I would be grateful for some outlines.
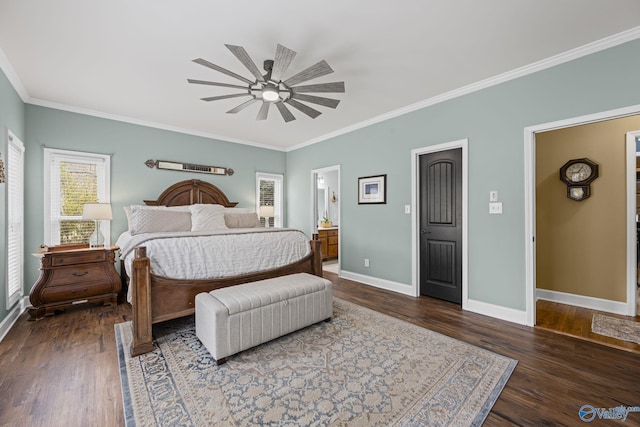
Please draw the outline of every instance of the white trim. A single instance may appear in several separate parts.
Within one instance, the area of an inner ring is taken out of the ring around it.
[[[604,38],[536,62],[453,90],[401,108],[383,114],[293,146],[289,147],[286,151],[291,151],[311,145],[360,129],[400,116],[490,87],[494,86],[547,69],[630,41],[640,38],[640,26],[629,30]]]
[[[311,170],[311,224],[311,233],[318,233],[317,208],[317,175],[321,173],[332,172],[337,172],[338,190],[337,206],[338,210],[338,275],[341,276],[341,262],[342,258],[341,254],[342,248],[342,243],[341,239],[342,235],[340,226],[342,194],[341,175],[341,164],[330,166]]]
[[[19,77],[1,48],[0,49],[0,69],[2,69],[7,78],[14,89],[20,97],[22,101],[26,103],[30,98],[26,90]]]
[[[258,215],[260,214],[260,182],[262,179],[276,181],[276,193],[274,196],[274,207],[278,208],[275,213],[276,217],[274,219],[274,227],[284,227],[284,196],[284,175],[282,174],[267,173],[261,172],[256,172],[256,185],[255,208]],[[275,199],[276,194],[279,195],[279,200]]]
[[[234,143],[278,151],[286,151],[283,147],[274,146],[246,140],[205,132],[154,122],[102,112],[64,104],[38,99],[30,98],[25,102],[33,105],[60,110],[80,114],[137,125],[169,131],[183,134],[201,137],[227,142]]]
[[[627,231],[626,235],[627,239],[627,282],[626,305],[626,311],[625,315],[636,316],[637,312],[637,294],[636,290],[637,286],[637,233],[636,210],[636,138],[640,138],[640,130],[626,133],[626,164],[627,180],[626,184],[627,190]]]
[[[503,320],[523,325],[526,325],[526,311],[518,310],[506,307],[475,300],[469,299],[467,302],[466,310],[479,314],[484,315]]]
[[[6,240],[5,244],[9,247],[9,242],[13,240],[12,237],[18,237],[17,241],[18,245],[18,289],[11,294],[10,289],[12,285],[10,274],[14,266],[9,263],[10,254],[7,252],[5,260],[6,263],[5,292],[6,297],[5,306],[8,311],[19,300],[24,296],[24,238],[25,224],[24,217],[25,211],[24,207],[25,181],[25,147],[23,142],[7,128],[6,141],[7,139],[6,166],[6,185],[10,186],[15,182],[19,190],[19,212],[15,212],[19,216],[14,218],[11,207],[13,201],[9,187],[7,187],[5,203],[7,207]],[[15,169],[11,159],[15,149],[19,154],[19,176],[12,175],[11,171]],[[17,230],[12,227],[18,225]]]
[[[289,152],[311,145],[415,111],[518,78],[528,75],[640,38],[640,26],[630,29],[533,63],[480,81],[377,116],[372,118],[289,147],[281,147],[188,129],[128,117],[67,105],[30,97],[4,53],[0,50],[0,67],[4,72],[16,91],[24,102],[34,105],[133,124],[186,134],[273,150]]]
[[[411,238],[412,252],[411,256],[412,264],[412,288],[413,296],[420,296],[420,291],[419,286],[420,282],[419,271],[419,241],[418,237],[419,231],[419,157],[424,154],[437,152],[460,148],[462,149],[462,310],[468,310],[468,163],[468,138],[454,141],[415,149],[411,151]]]
[[[79,151],[57,149],[44,147],[44,151],[43,155],[44,163],[43,168],[44,172],[43,176],[44,200],[43,212],[44,228],[44,245],[60,244],[52,240],[52,233],[57,230],[52,230],[51,211],[51,192],[49,191],[51,187],[51,157],[54,156],[61,158],[67,156],[75,161],[91,161],[91,159],[99,159],[104,162],[105,177],[98,176],[98,201],[102,203],[111,203],[110,194],[111,168],[111,155]],[[111,242],[111,221],[99,221],[99,227],[105,239],[105,245]],[[101,187],[99,182],[104,178],[104,194],[100,194]],[[90,163],[99,163],[96,161]]]
[[[4,319],[0,323],[0,343],[8,333],[19,318],[21,314],[25,309],[24,298],[20,298],[20,304],[16,304],[13,309],[10,310]]]
[[[627,303],[610,300],[586,296],[542,289],[537,289],[536,294],[537,299],[545,300],[595,310],[623,315],[627,315]]]
[[[536,248],[535,237],[535,197],[536,193],[535,182],[535,133],[558,129],[640,114],[640,103],[632,106],[546,123],[524,128],[524,148],[525,214],[525,253],[526,311],[527,325],[532,326],[536,324],[535,302],[536,296],[536,283],[535,270],[536,266],[535,253]],[[635,261],[635,248],[631,253],[627,249],[627,265]],[[628,308],[627,313],[635,311],[635,305],[632,309]],[[627,297],[627,304],[631,304],[631,299]],[[632,200],[635,206],[635,194]],[[634,261],[629,260],[630,256]],[[628,294],[630,288],[628,284]]]
[[[411,296],[415,296],[411,285],[379,278],[342,270],[339,274],[339,277],[350,280],[362,283],[379,288],[403,294]]]

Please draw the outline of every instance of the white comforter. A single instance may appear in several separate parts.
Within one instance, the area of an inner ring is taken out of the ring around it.
[[[310,251],[309,241],[305,234],[299,230],[274,228],[252,228],[250,229],[228,229],[211,232],[174,232],[138,234],[133,236],[128,232],[123,233],[118,239],[116,243],[121,249],[120,259],[124,259],[127,272],[129,272],[134,255],[133,249],[138,246],[146,246],[147,254],[151,261],[151,272],[156,275],[177,279],[204,279],[224,277],[260,271],[283,266],[299,260],[306,256]]]

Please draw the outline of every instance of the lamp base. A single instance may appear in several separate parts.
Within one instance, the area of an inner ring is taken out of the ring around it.
[[[90,248],[104,247],[104,237],[100,230],[100,226],[99,221],[95,221],[95,227],[94,231],[90,237],[89,244]]]

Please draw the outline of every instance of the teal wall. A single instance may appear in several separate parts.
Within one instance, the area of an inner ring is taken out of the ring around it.
[[[38,261],[30,255],[43,241],[43,147],[112,154],[111,177],[111,198],[113,206],[112,241],[127,227],[122,206],[156,197],[167,186],[183,179],[203,178],[219,186],[242,207],[253,207],[255,198],[255,171],[285,174],[286,204],[286,225],[311,232],[311,170],[341,164],[341,190],[342,268],[347,271],[411,286],[411,216],[404,214],[404,205],[411,203],[410,150],[469,137],[469,298],[518,310],[525,310],[524,197],[524,152],[523,129],[528,126],[627,106],[640,104],[640,41],[636,40],[562,65],[407,114],[303,148],[286,153],[167,131],[31,105],[24,105],[4,75],[0,72],[0,127],[11,129],[26,144],[25,211],[25,294],[38,277]],[[231,167],[236,174],[223,177],[149,169],[143,163],[148,159],[174,160]],[[357,177],[387,173],[387,205],[357,205]],[[0,301],[5,301],[6,261],[6,198],[4,185],[0,185],[0,198],[4,214],[0,219],[1,274]],[[488,215],[488,192],[497,189],[504,206],[504,215]],[[0,146],[5,160],[7,143],[3,138]],[[4,305],[0,303],[0,323],[6,316]],[[363,267],[363,258],[370,258],[371,268]]]
[[[298,201],[289,205],[289,225],[310,232],[310,170],[336,164],[341,164],[341,268],[346,271],[386,280],[411,286],[411,216],[404,214],[404,204],[411,204],[411,149],[469,138],[469,299],[519,310],[526,310],[525,286],[524,131],[525,127],[632,105],[640,104],[640,41],[636,40],[589,56],[429,107],[287,153],[288,198]],[[387,205],[357,205],[357,177],[387,173]],[[502,215],[488,215],[489,190],[497,190],[505,211]],[[370,268],[364,268],[364,258],[370,259]]]
[[[111,240],[114,244],[117,238],[127,227],[123,206],[142,203],[143,199],[155,199],[168,186],[182,180],[198,178],[219,186],[231,200],[239,202],[238,207],[255,208],[256,172],[285,174],[285,152],[276,151],[162,130],[26,104],[27,133],[25,142],[27,170],[25,204],[27,230],[25,234],[25,244],[27,251],[25,262],[25,285],[28,291],[38,278],[38,264],[36,259],[30,255],[43,241],[44,230],[43,211],[44,196],[43,147],[111,154],[111,200],[114,218],[111,224]],[[233,176],[218,176],[153,169],[148,168],[144,163],[148,159],[171,160],[234,168]]]
[[[9,130],[17,137],[24,141],[25,139],[25,117],[24,104],[2,70],[0,70],[0,148],[1,158],[6,166],[7,156],[7,130]],[[7,213],[6,184],[0,184],[0,208],[2,212],[0,218],[0,323],[4,320],[9,312],[6,308],[7,252],[7,237],[6,233],[7,225],[6,221]]]

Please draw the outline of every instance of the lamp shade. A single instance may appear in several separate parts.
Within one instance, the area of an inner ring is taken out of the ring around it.
[[[112,211],[110,203],[88,203],[84,205],[83,210],[82,218],[86,220],[112,220]]]
[[[260,206],[259,213],[260,217],[274,217],[274,207],[272,206]]]

